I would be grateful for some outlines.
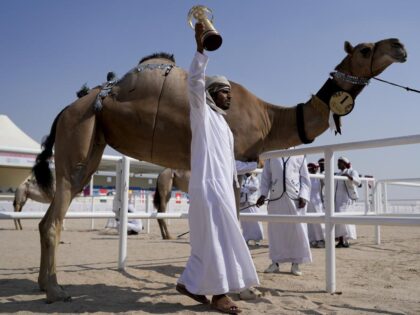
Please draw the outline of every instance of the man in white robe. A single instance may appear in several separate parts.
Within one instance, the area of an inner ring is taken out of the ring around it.
[[[138,219],[128,219],[127,224],[127,235],[138,235],[143,229],[143,227],[142,220]],[[117,201],[114,197],[113,203],[113,207],[112,211],[117,214],[117,217],[108,219],[106,225],[105,224],[105,229],[117,229],[119,232],[120,228],[119,213],[119,209],[117,206]],[[136,212],[134,207],[131,203],[128,206],[128,213],[132,213]]]
[[[217,77],[206,80],[205,74],[208,58],[203,52],[201,37],[203,30],[203,24],[197,23],[195,29],[196,35],[197,51],[190,67],[188,79],[188,91],[190,106],[190,119],[192,135],[191,150],[191,177],[189,183],[189,194],[190,198],[189,219],[191,253],[185,269],[178,281],[176,288],[178,292],[188,296],[201,303],[205,304],[209,303],[205,295],[213,295],[211,306],[223,312],[240,313],[240,309],[226,294],[232,292],[238,292],[259,284],[258,277],[248,248],[242,236],[236,213],[236,204],[234,196],[233,182],[236,177],[233,136],[224,116],[224,111],[230,108],[230,83],[223,77]]]
[[[311,182],[311,189],[310,200],[307,207],[307,213],[324,213],[324,205],[322,200],[321,181],[319,178],[310,178]],[[311,247],[316,248],[325,248],[325,229],[323,224],[318,223],[316,224],[307,224],[308,230],[308,236]],[[308,170],[310,174],[318,174],[319,165],[312,163],[308,163]]]
[[[292,157],[274,158],[266,161],[263,170],[260,189],[261,195],[257,202],[258,205],[262,205],[269,194],[270,200],[267,207],[267,214],[305,215],[306,209],[306,203],[309,201],[311,185],[306,164],[306,158],[303,156],[290,156]],[[307,226],[303,223],[274,223],[268,222],[269,255],[272,262],[264,272],[271,273],[278,271],[280,263],[290,262],[292,265],[291,273],[298,276],[302,275],[298,264],[313,262],[307,234]]]
[[[252,173],[246,173],[241,187],[240,198],[240,209],[241,213],[258,213],[259,211],[258,207],[256,206],[256,202],[259,196],[259,181],[256,175]],[[254,245],[258,246],[260,241],[263,239],[263,230],[262,223],[257,221],[252,221],[242,220],[241,223],[243,236],[248,245]]]
[[[335,211],[340,213],[350,211],[354,203],[358,198],[358,193],[357,189],[361,182],[358,172],[352,168],[349,159],[345,157],[340,157],[338,160],[338,165],[339,171],[336,175],[349,177],[347,180],[336,180],[335,199]],[[335,227],[335,235],[338,240],[336,247],[339,248],[347,248],[350,246],[348,240],[350,239],[355,240],[357,237],[355,225],[351,225],[337,224]]]

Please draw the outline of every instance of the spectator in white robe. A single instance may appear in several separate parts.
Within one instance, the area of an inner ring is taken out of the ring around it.
[[[361,181],[357,171],[353,169],[348,158],[344,157],[340,157],[338,160],[338,164],[339,172],[335,174],[341,176],[346,176],[348,180],[336,180],[335,199],[335,212],[342,213],[351,210],[352,206],[358,198],[358,187],[361,183]],[[336,247],[339,248],[347,248],[350,246],[348,240],[355,240],[357,237],[355,225],[351,225],[337,224],[335,227],[335,235],[338,240]]]
[[[189,183],[189,194],[190,198],[189,219],[191,254],[188,260],[185,269],[179,279],[176,287],[177,291],[192,298],[201,303],[208,305],[209,301],[205,295],[212,295],[211,307],[226,313],[238,313],[242,310],[225,294],[239,292],[259,284],[258,278],[253,261],[248,248],[242,235],[236,213],[236,205],[233,187],[233,181],[237,180],[234,153],[234,142],[233,135],[225,119],[225,110],[229,110],[231,95],[229,81],[223,77],[213,77],[206,79],[205,74],[208,58],[203,52],[201,37],[203,33],[203,26],[200,22],[195,27],[197,51],[190,67],[188,77],[188,92],[190,107],[190,120],[192,136],[191,145],[191,177]]]
[[[128,219],[127,224],[127,235],[136,235],[143,230],[143,225],[141,220],[139,219]],[[119,231],[120,224],[119,217],[119,209],[117,206],[116,200],[114,197],[113,205],[113,209],[112,209],[116,214],[117,215],[115,219],[114,218],[108,219],[105,228],[108,229],[116,229]],[[128,208],[128,213],[134,213],[135,209],[133,205],[129,203]]]
[[[257,177],[254,173],[246,173],[241,187],[240,198],[240,207],[241,213],[258,213],[259,211],[258,207],[256,206],[256,202],[259,196],[259,181]],[[248,245],[254,245],[259,246],[259,242],[263,239],[263,227],[261,222],[255,221],[241,220],[241,223],[243,236]]]
[[[311,193],[309,202],[307,208],[307,213],[324,213],[324,205],[322,199],[321,184],[321,180],[318,178],[310,178],[311,182]],[[324,224],[318,223],[316,224],[307,224],[308,230],[308,237],[311,247],[316,248],[325,248],[325,231]],[[312,163],[308,163],[308,170],[310,174],[318,174],[319,165]]]
[[[266,160],[262,174],[260,190],[261,195],[257,202],[259,206],[263,204],[266,198],[270,198],[267,208],[268,214],[299,215],[304,215],[306,211],[306,205],[310,198],[310,193],[311,185],[309,175],[306,164],[306,158],[303,156],[293,156]],[[279,270],[279,264],[289,262],[292,264],[291,271],[293,275],[302,275],[299,265],[312,262],[312,256],[308,239],[307,230],[307,225],[304,223],[274,223],[268,222],[269,255],[272,262],[264,272],[268,273],[272,273]]]

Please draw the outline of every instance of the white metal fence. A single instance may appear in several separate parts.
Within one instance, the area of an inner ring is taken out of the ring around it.
[[[376,232],[378,244],[380,234],[379,225],[407,226],[420,226],[420,216],[405,214],[390,215],[381,210],[390,208],[386,194],[386,185],[397,184],[405,185],[409,181],[418,186],[419,179],[413,179],[380,181],[376,184],[372,194],[373,198],[370,203],[369,192],[365,187],[365,204],[363,213],[334,213],[334,153],[338,151],[348,151],[362,149],[367,149],[420,143],[420,135],[411,136],[340,144],[288,150],[273,151],[262,154],[261,158],[266,159],[270,158],[304,154],[323,153],[325,157],[325,214],[308,214],[304,216],[259,214],[251,213],[240,213],[241,220],[299,223],[324,223],[326,235],[326,291],[332,293],[336,291],[335,260],[335,224],[344,224],[371,225],[377,226]],[[119,269],[125,269],[127,238],[127,218],[155,219],[159,218],[182,219],[187,218],[188,214],[183,212],[160,214],[149,212],[128,213],[128,187],[130,158],[124,157],[117,163],[117,199],[120,210],[120,224],[119,260],[118,265]],[[68,212],[65,218],[112,218],[116,215],[111,211],[102,212]],[[44,213],[26,212],[20,213],[0,212],[0,219],[31,218],[41,218]]]

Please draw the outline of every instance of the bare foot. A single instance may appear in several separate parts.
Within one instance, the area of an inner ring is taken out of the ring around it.
[[[242,311],[238,306],[238,305],[233,302],[229,297],[223,294],[224,295],[217,295],[213,296],[211,304],[212,307],[217,310],[223,313],[232,314],[237,314],[242,312]]]
[[[183,284],[178,283],[176,286],[176,290],[180,293],[189,297],[200,303],[205,304],[209,304],[210,302],[205,295],[197,295],[190,292],[187,289]]]

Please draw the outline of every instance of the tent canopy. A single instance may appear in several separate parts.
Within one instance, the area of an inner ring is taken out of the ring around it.
[[[39,143],[34,140],[29,136],[25,133],[10,120],[8,116],[4,115],[0,115],[0,147],[20,148],[25,149],[29,149],[40,150],[41,147]]]

